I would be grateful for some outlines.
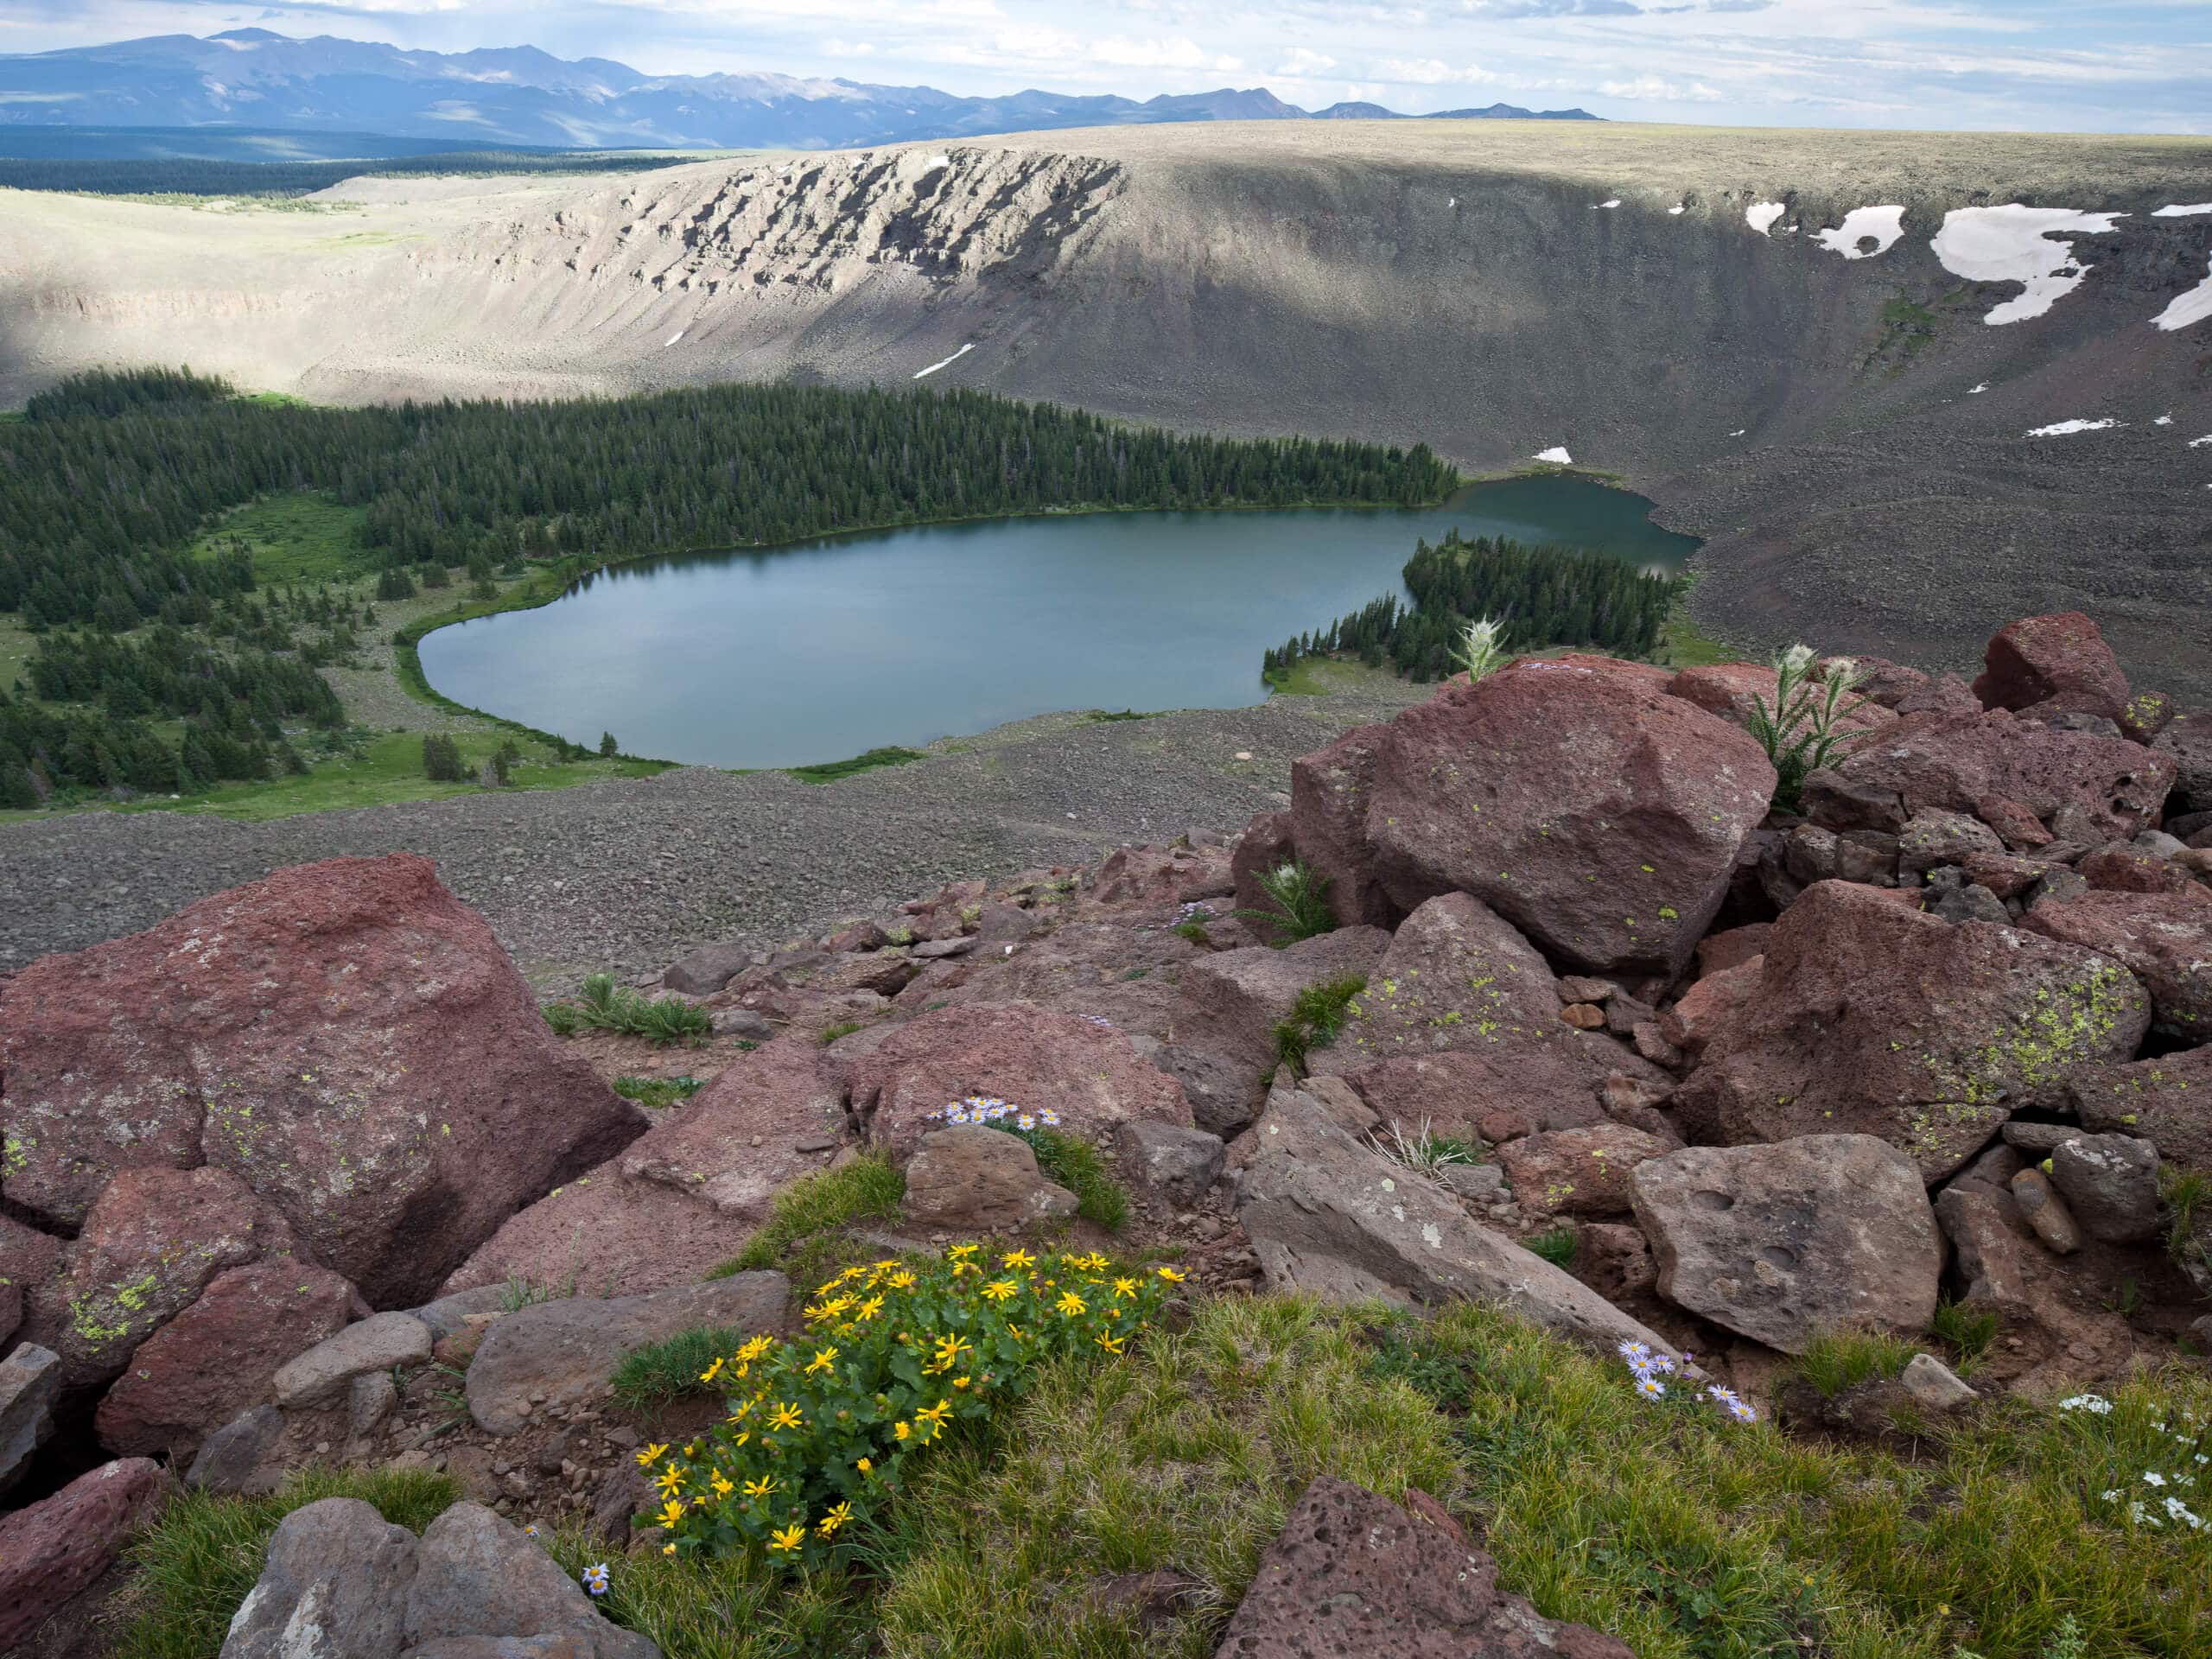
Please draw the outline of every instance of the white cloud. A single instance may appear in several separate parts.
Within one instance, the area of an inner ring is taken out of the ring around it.
[[[1605,96],[1632,102],[1715,102],[1723,100],[1723,93],[1700,82],[1674,83],[1655,75],[1643,75],[1630,80],[1601,82],[1598,90]]]
[[[1303,47],[1292,49],[1272,73],[1281,77],[1304,79],[1325,73],[1337,67],[1337,59]]]

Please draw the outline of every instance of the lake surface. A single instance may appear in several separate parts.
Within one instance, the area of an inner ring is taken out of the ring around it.
[[[626,564],[590,577],[553,604],[452,626],[426,636],[419,649],[428,681],[447,697],[592,746],[610,729],[627,753],[728,768],[832,762],[884,745],[913,745],[1056,710],[1240,707],[1264,700],[1262,652],[1395,591],[1417,539],[1440,540],[1447,531],[1605,549],[1649,570],[1679,571],[1697,542],[1651,524],[1646,499],[1569,476],[1535,476],[1470,486],[1436,508],[1116,513],[1033,518],[852,535],[766,551],[694,554]]]

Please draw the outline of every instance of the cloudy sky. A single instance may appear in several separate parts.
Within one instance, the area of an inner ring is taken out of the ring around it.
[[[34,51],[155,33],[207,33],[246,24],[445,49],[531,42],[564,56],[610,56],[652,73],[760,70],[933,86],[969,94],[1036,87],[1131,95],[1260,85],[1309,108],[1350,98],[1415,111],[1505,101],[1544,107],[1580,105],[1607,117],[1697,123],[2202,132],[2212,127],[2212,0],[1437,0],[1427,4],[1359,3],[1359,0],[359,0],[275,6],[219,0],[0,0],[0,51]]]

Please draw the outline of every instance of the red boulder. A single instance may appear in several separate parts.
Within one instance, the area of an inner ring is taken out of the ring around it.
[[[89,1586],[116,1560],[137,1528],[152,1518],[164,1489],[162,1470],[149,1459],[136,1459],[104,1465],[79,1478],[51,1497],[0,1518],[0,1652],[10,1651],[71,1599]]]
[[[31,964],[0,990],[0,1070],[10,1122],[31,1126],[7,1182],[10,1202],[59,1230],[78,1226],[118,1168],[209,1165],[229,1170],[286,1215],[310,1254],[350,1278],[382,1306],[427,1294],[484,1236],[548,1186],[612,1154],[638,1132],[633,1113],[550,1036],[530,991],[481,919],[439,884],[429,858],[397,855],[296,867],[191,906],[143,933]]]
[[[2176,892],[2091,891],[2064,901],[2037,904],[2024,916],[2020,925],[2029,931],[2100,952],[2126,968],[2150,992],[2157,1027],[2190,1046],[2212,1041],[2212,892],[2193,884]]]
[[[1331,745],[1293,761],[1290,836],[1297,855],[1330,881],[1325,897],[1339,925],[1394,925],[1403,912],[1391,900],[1377,878],[1375,853],[1368,836],[1365,814],[1377,756],[1389,728],[1379,724],[1353,728]]]
[[[1986,708],[2020,710],[2036,707],[2051,713],[2082,712],[2116,720],[2125,710],[2130,695],[2126,677],[2093,619],[2075,611],[2024,619],[2010,624],[1990,640],[1985,655],[1986,669],[1973,683],[1974,692]]]

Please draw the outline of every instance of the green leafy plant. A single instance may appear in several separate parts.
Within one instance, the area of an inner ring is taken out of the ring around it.
[[[662,1078],[625,1075],[616,1078],[612,1086],[616,1093],[649,1108],[664,1109],[688,1099],[705,1085],[702,1079],[686,1076]]]
[[[1179,924],[1173,931],[1179,936],[1189,942],[1202,947],[1210,947],[1211,944],[1211,937],[1204,923],[1193,920]]]
[[[1319,874],[1301,860],[1294,859],[1258,874],[1255,880],[1270,901],[1269,907],[1240,908],[1232,912],[1236,918],[1255,921],[1273,932],[1278,947],[1333,931],[1338,925],[1325,897],[1332,878]]]
[[[1746,725],[1765,749],[1778,777],[1774,802],[1785,810],[1796,810],[1801,804],[1803,782],[1809,774],[1827,765],[1860,734],[1841,728],[1841,723],[1863,705],[1865,700],[1852,694],[1859,677],[1856,664],[1850,658],[1831,658],[1821,680],[1811,679],[1815,657],[1809,645],[1794,645],[1777,659],[1777,683],[1773,704],[1757,694]]]
[[[1998,1334],[2000,1322],[1998,1312],[1984,1304],[1955,1301],[1946,1296],[1940,1300],[1929,1325],[1932,1332],[1955,1347],[1959,1354],[1958,1374],[1964,1377],[1978,1368]]]
[[[1503,665],[1508,658],[1503,642],[1503,623],[1487,616],[1468,622],[1460,640],[1452,650],[1452,659],[1459,668],[1467,673],[1471,685]]]
[[[795,1342],[756,1334],[703,1368],[698,1381],[726,1389],[730,1417],[683,1449],[654,1443],[638,1454],[660,1495],[653,1522],[678,1555],[756,1554],[777,1567],[813,1567],[838,1553],[845,1529],[862,1527],[887,1495],[902,1491],[916,1460],[935,1456],[957,1424],[987,1420],[1001,1404],[1028,1392],[1043,1364],[1058,1357],[1117,1356],[1150,1322],[1180,1274],[1173,1268],[1119,1269],[1103,1255],[1062,1255],[1047,1262],[1019,1249],[987,1266],[976,1244],[958,1244],[938,1261],[908,1266],[894,1259],[849,1268],[823,1287],[803,1313],[806,1333]]]
[[[2187,1265],[2194,1255],[2202,1255],[2212,1249],[2212,1240],[2200,1236],[2201,1230],[2212,1230],[2212,1174],[2170,1161],[2161,1163],[2158,1173],[2160,1194],[2167,1212],[2166,1250],[2174,1261]]]
[[[1288,1015],[1274,1028],[1278,1057],[1285,1063],[1302,1071],[1311,1050],[1331,1046],[1355,1008],[1356,999],[1366,989],[1364,976],[1346,976],[1307,987],[1298,993]]]
[[[550,1028],[557,1035],[564,1038],[575,1035],[582,1027],[580,1013],[574,1005],[565,1002],[545,1004],[541,1011]]]
[[[580,1029],[601,1030],[643,1038],[657,1046],[702,1045],[712,1033],[712,1018],[705,1009],[674,996],[650,999],[618,983],[613,975],[602,972],[586,976],[574,1002],[550,1004],[543,1011],[550,1026],[560,1035],[571,1035]]]
[[[1555,1267],[1565,1270],[1572,1266],[1579,1249],[1579,1236],[1572,1225],[1563,1225],[1523,1240],[1524,1248]]]
[[[1090,1141],[1051,1128],[1026,1130],[1007,1130],[1027,1141],[1035,1151],[1041,1173],[1075,1194],[1078,1202],[1077,1215],[1116,1234],[1127,1226],[1129,1206],[1127,1193],[1108,1172],[1103,1156]]]
[[[1833,1399],[1847,1389],[1872,1380],[1894,1378],[1900,1375],[1917,1351],[1910,1342],[1880,1332],[1846,1329],[1818,1333],[1790,1369],[1791,1374],[1807,1382],[1824,1398]]]

